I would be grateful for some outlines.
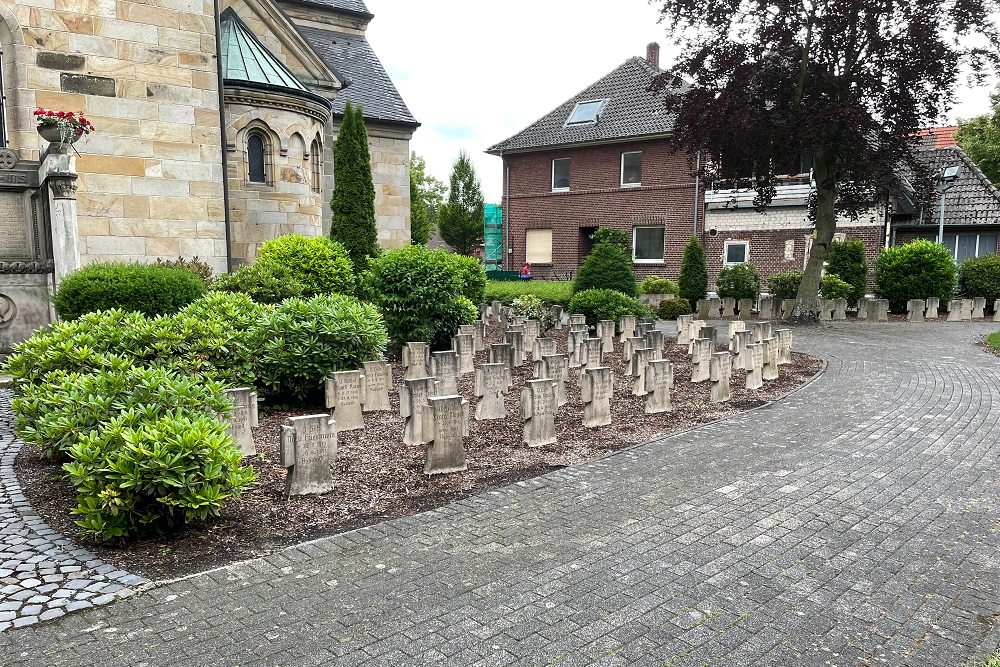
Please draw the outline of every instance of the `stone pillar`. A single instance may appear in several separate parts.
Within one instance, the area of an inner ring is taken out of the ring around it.
[[[50,145],[39,168],[39,182],[47,185],[53,255],[55,283],[57,287],[65,276],[79,269],[81,265],[79,245],[76,192],[78,176],[75,171],[75,153],[70,145]]]

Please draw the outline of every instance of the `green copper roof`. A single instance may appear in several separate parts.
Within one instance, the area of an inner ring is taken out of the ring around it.
[[[279,87],[308,92],[304,85],[272,54],[268,51],[230,7],[220,14],[222,67],[224,79]]]

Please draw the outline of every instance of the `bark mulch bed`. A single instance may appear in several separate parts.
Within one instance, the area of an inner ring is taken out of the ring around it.
[[[422,473],[425,447],[402,445],[403,419],[398,416],[398,393],[391,392],[392,412],[366,413],[366,429],[339,434],[338,461],[333,471],[339,487],[330,494],[282,499],[286,471],[278,463],[279,427],[288,416],[322,413],[322,408],[288,411],[269,411],[262,406],[260,426],[253,431],[259,455],[248,460],[259,473],[259,485],[251,492],[227,504],[220,517],[164,536],[154,536],[117,545],[87,543],[87,547],[109,564],[155,579],[169,578],[271,553],[288,545],[411,514],[590,459],[699,424],[710,422],[775,400],[803,384],[821,369],[820,360],[794,353],[792,364],[780,366],[780,378],[756,392],[744,390],[745,370],[732,372],[733,400],[724,404],[709,403],[710,383],[690,384],[691,367],[685,350],[668,341],[666,356],[674,361],[675,385],[670,413],[646,416],[643,397],[632,396],[632,380],[623,376],[622,345],[604,359],[614,370],[613,425],[590,430],[581,427],[583,407],[579,395],[579,369],[571,369],[567,388],[569,403],[559,409],[556,425],[558,444],[535,449],[522,445],[519,393],[526,379],[533,379],[531,361],[514,373],[514,386],[506,400],[508,419],[478,422],[470,418],[470,435],[466,441],[468,471],[429,478]],[[76,499],[58,464],[42,460],[36,447],[25,446],[16,460],[17,474],[32,506],[57,531],[80,538],[69,511]],[[460,378],[460,391],[470,402],[470,417],[475,414],[474,374]],[[488,342],[499,342],[504,333],[496,325],[488,330]],[[566,332],[557,332],[558,350],[565,350]],[[393,375],[397,385],[402,375],[401,364],[393,363]],[[486,362],[485,352],[476,355],[476,364]]]

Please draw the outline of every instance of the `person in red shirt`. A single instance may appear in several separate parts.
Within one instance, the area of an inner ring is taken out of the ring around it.
[[[531,271],[530,263],[526,263],[522,268],[520,272],[520,278],[523,280],[529,280],[533,278]]]

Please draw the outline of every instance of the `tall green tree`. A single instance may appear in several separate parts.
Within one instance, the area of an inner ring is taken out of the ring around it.
[[[448,186],[428,172],[425,159],[414,151],[410,158],[410,171],[416,183],[418,192],[426,208],[431,235],[437,229],[439,214],[448,192]]]
[[[411,244],[416,245],[427,245],[431,234],[431,227],[427,208],[418,186],[414,173],[411,168],[410,177],[410,210]]]
[[[484,202],[481,187],[470,158],[466,152],[462,151],[454,165],[450,180],[448,201],[442,206],[439,218],[439,232],[443,240],[460,254],[469,255],[483,242],[484,232]]]
[[[960,122],[956,138],[958,144],[980,168],[992,183],[1000,188],[1000,89],[998,92],[991,95],[993,110],[992,114],[983,115],[964,122]]]
[[[692,235],[684,251],[678,280],[679,296],[689,301],[692,308],[696,307],[697,301],[706,297],[708,289],[708,274],[704,251],[696,236]]]
[[[358,274],[366,269],[369,257],[375,257],[378,252],[374,189],[367,131],[365,126],[362,108],[348,102],[334,148],[334,167],[335,185],[331,205],[333,213],[330,236],[333,240],[342,243],[347,250]]]

